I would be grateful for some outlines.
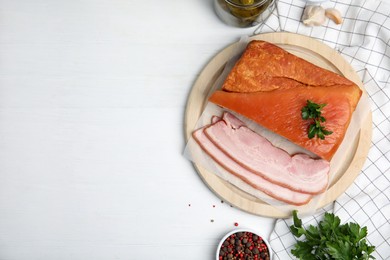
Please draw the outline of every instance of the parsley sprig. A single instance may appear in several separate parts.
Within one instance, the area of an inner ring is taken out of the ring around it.
[[[291,253],[299,259],[306,260],[338,259],[347,260],[359,260],[376,259],[370,254],[375,251],[375,246],[368,245],[365,238],[367,235],[367,227],[362,228],[356,223],[352,222],[340,225],[340,218],[331,213],[325,213],[324,219],[320,221],[317,227],[310,225],[306,230],[302,225],[302,220],[298,218],[296,209],[293,212],[293,220],[294,224],[289,227],[293,235],[299,238],[303,235],[305,236],[306,240],[298,241]]]
[[[333,132],[326,129],[325,128],[325,127],[320,124],[326,121],[326,120],[321,114],[321,110],[327,105],[325,104],[317,104],[309,100],[307,100],[307,102],[306,106],[301,109],[301,113],[302,119],[307,120],[312,119],[313,123],[309,126],[308,135],[309,139],[311,139],[316,136],[321,139],[325,139],[325,136],[328,135],[332,134]]]

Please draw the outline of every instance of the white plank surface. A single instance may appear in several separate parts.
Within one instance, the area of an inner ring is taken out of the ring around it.
[[[190,89],[202,68],[218,52],[244,35],[252,34],[254,29],[239,29],[224,25],[214,14],[211,0],[164,1],[106,0],[0,0],[0,260],[71,259],[213,259],[218,240],[238,222],[239,226],[254,229],[268,236],[275,220],[248,214],[221,202],[201,180],[190,163],[181,155],[185,145],[183,123],[185,106]]]
[[[234,222],[238,222],[240,227],[256,228],[268,236],[274,220],[248,214],[222,203],[203,183],[190,163],[181,155],[185,145],[183,126],[184,110],[188,94],[196,77],[203,67],[217,52],[243,35],[252,33],[253,29],[237,29],[222,24],[215,15],[210,0],[172,1],[86,0],[51,1],[45,0],[0,0],[0,259],[152,259],[157,256],[161,259],[212,259],[219,237],[234,228]]]

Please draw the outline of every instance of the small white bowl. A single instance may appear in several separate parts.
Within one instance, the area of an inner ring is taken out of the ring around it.
[[[219,255],[223,242],[231,235],[240,232],[249,232],[254,234],[262,238],[268,249],[269,254],[269,258],[272,259],[272,250],[270,245],[267,239],[264,238],[264,236],[255,231],[250,229],[245,229],[241,228],[239,229],[235,229],[226,234],[220,241],[218,245],[218,247],[216,251],[216,260],[219,260]]]

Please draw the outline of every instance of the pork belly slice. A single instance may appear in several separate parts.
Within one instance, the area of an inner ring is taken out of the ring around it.
[[[213,115],[211,119],[211,123],[213,124],[220,120],[221,120],[221,118],[217,116]]]
[[[221,120],[205,128],[204,131],[209,140],[239,165],[271,182],[295,191],[315,195],[325,191],[328,184],[329,162],[322,159],[314,159],[305,154],[296,154],[292,156],[285,151],[272,145],[268,140],[246,127],[240,120],[230,113],[225,112]]]
[[[252,172],[243,167],[238,164],[223,152],[208,139],[204,132],[204,127],[193,132],[193,137],[203,150],[207,154],[217,163],[230,173],[239,178],[254,188],[263,192],[273,198],[286,203],[298,206],[306,204],[309,202],[312,196],[311,195],[294,191],[271,182]],[[212,121],[214,123],[218,123],[219,118],[213,116]]]

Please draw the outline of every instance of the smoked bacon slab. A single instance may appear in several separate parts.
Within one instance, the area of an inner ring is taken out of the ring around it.
[[[227,77],[221,90],[215,91],[208,100],[226,109],[234,111],[252,120],[266,128],[286,138],[292,142],[312,152],[325,160],[331,160],[344,138],[353,113],[361,96],[362,91],[356,84],[342,76],[317,66],[292,54],[273,44],[262,41],[251,41],[241,57]],[[323,124],[326,129],[334,132],[323,139],[316,138],[308,139],[308,129],[312,121],[301,119],[301,110],[306,104],[307,100],[320,104],[326,104],[322,111],[322,115],[327,119]]]

